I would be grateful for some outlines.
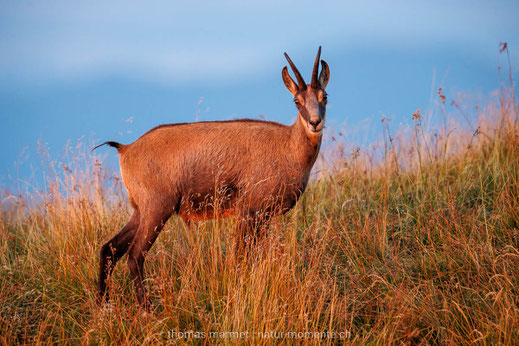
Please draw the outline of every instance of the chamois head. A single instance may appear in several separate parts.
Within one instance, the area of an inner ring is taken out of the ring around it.
[[[313,69],[311,83],[307,85],[292,61],[285,52],[285,56],[293,71],[299,84],[296,84],[288,72],[287,66],[283,67],[282,74],[283,80],[287,88],[294,96],[294,101],[299,111],[299,115],[306,126],[307,133],[311,136],[319,136],[324,126],[327,100],[327,96],[325,89],[328,83],[330,74],[328,65],[324,60],[320,60],[321,47],[319,47]],[[321,61],[322,67],[320,74],[318,78],[319,61]]]

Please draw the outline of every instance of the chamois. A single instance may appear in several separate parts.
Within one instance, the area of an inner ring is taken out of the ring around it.
[[[291,79],[286,65],[281,72],[286,87],[294,97],[298,113],[295,123],[289,126],[275,122],[247,119],[159,125],[147,132],[131,144],[125,145],[114,142],[106,142],[93,149],[106,144],[116,148],[120,156],[121,175],[128,194],[133,213],[128,222],[112,239],[102,246],[98,284],[98,299],[100,303],[109,300],[105,282],[112,272],[116,263],[125,253],[139,304],[146,309],[150,308],[143,281],[143,265],[147,254],[169,217],[175,212],[187,223],[205,219],[232,216],[237,218],[235,251],[249,245],[258,233],[267,226],[271,217],[288,211],[293,207],[306,188],[311,170],[318,155],[322,137],[327,100],[326,88],[330,74],[328,64],[320,59],[321,47],[319,47],[313,69],[311,83],[307,85],[295,65],[285,52],[285,56],[294,73],[298,83]],[[319,60],[322,67],[318,78]]]

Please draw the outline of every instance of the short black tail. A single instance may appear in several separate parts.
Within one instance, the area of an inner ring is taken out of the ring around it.
[[[93,151],[98,148],[104,145],[108,145],[117,149],[119,149],[122,145],[122,144],[112,141],[108,141],[94,147],[91,151]]]

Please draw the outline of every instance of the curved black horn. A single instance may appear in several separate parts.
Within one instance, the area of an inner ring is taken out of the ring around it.
[[[320,87],[318,79],[318,74],[319,64],[321,52],[321,46],[319,46],[319,47],[315,61],[312,75],[311,84],[312,88],[318,88]]]
[[[288,53],[284,53],[285,57],[289,63],[297,79],[299,86],[299,90],[303,91],[307,89],[306,83],[296,67],[295,66],[287,54]]]

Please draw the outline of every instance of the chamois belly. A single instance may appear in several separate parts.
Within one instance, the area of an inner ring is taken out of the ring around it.
[[[178,212],[179,216],[185,221],[190,221],[195,222],[210,219],[224,218],[230,216],[236,215],[236,209],[237,189],[233,187],[219,187],[216,191],[210,188],[202,192],[186,191],[182,195]]]
[[[212,189],[208,189],[203,192],[186,192],[182,193],[178,214],[184,221],[196,222],[209,219],[222,218],[243,214],[247,214],[252,216],[263,214],[273,215],[286,213],[294,206],[304,190],[305,184],[290,185],[280,184],[264,186],[258,184],[252,189],[239,189],[234,186],[223,186],[219,187],[217,192]]]

